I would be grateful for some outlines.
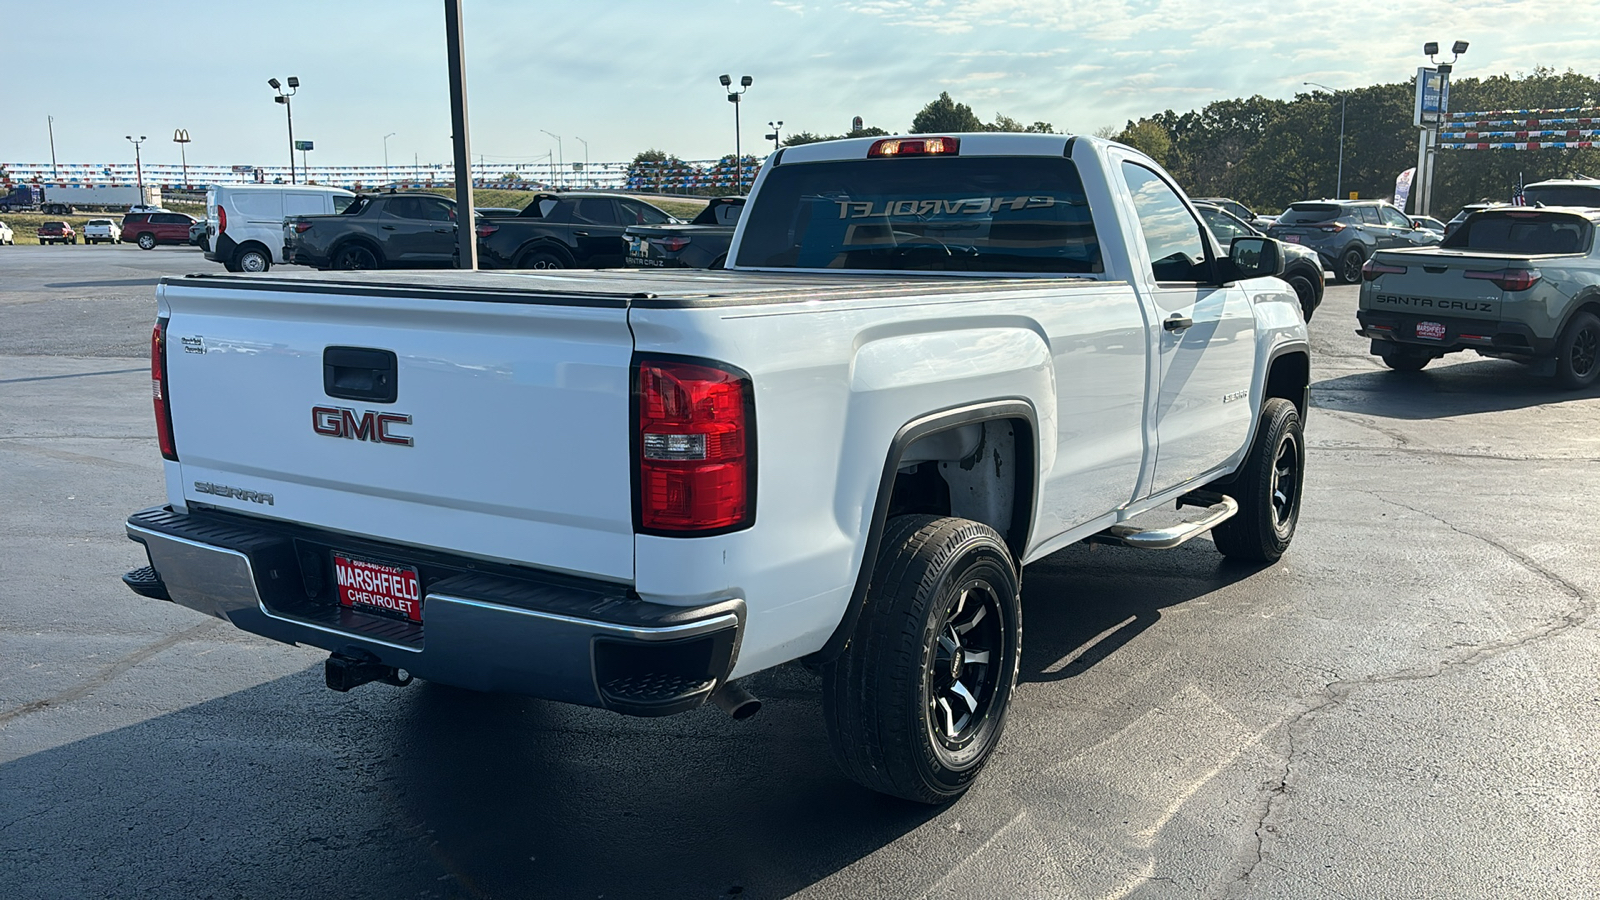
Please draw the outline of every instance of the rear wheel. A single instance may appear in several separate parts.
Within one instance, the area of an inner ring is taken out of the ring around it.
[[[560,269],[567,268],[564,260],[556,254],[549,251],[535,250],[524,254],[518,261],[517,268],[522,269]]]
[[[1223,492],[1235,499],[1240,507],[1238,513],[1214,528],[1212,535],[1218,550],[1228,557],[1253,562],[1274,562],[1287,550],[1296,529],[1303,485],[1304,443],[1300,416],[1294,404],[1284,398],[1268,398],[1263,405],[1256,438],[1243,468],[1234,483],[1222,487]]]
[[[1600,375],[1600,319],[1588,312],[1579,312],[1568,324],[1562,335],[1558,347],[1556,365],[1558,383],[1568,390],[1578,390],[1592,385]]]
[[[861,619],[841,655],[823,667],[824,715],[834,759],[848,777],[877,792],[936,805],[956,799],[972,784],[1000,739],[1017,672],[1021,640],[1020,592],[1016,567],[1002,537],[985,524],[958,518],[908,514],[889,521],[872,574]]]
[[[264,273],[270,269],[271,261],[266,251],[258,247],[248,247],[237,254],[236,263],[240,271],[250,273]]]
[[[150,250],[154,249],[157,243],[155,236],[150,233],[142,233],[137,236],[136,242],[140,249],[146,250]]]
[[[376,255],[371,249],[359,244],[353,244],[341,248],[334,256],[332,268],[343,270],[360,270],[377,268],[378,261]]]
[[[1354,284],[1359,282],[1361,278],[1361,270],[1365,260],[1363,253],[1359,248],[1351,248],[1341,255],[1336,268],[1337,280],[1343,284]]]

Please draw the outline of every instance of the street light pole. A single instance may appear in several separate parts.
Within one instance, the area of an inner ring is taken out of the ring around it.
[[[189,189],[189,181],[187,176],[186,157],[186,144],[191,141],[189,134],[186,129],[175,129],[173,141],[179,143],[182,163],[183,177],[185,189]]]
[[[727,100],[734,104],[736,127],[736,152],[735,157],[736,179],[736,194],[742,194],[742,152],[739,108],[741,103],[742,95],[753,83],[752,77],[748,75],[742,76],[740,80],[740,89],[736,91],[732,89],[730,75],[724,74],[719,77],[719,82],[727,91]]]
[[[142,135],[136,140],[130,134],[125,138],[135,146],[136,154],[136,176],[140,201],[140,205],[144,205],[148,202],[145,194],[142,179],[142,164],[140,152],[140,144],[148,138]]]
[[[589,169],[589,154],[588,143],[585,139],[575,136],[575,139],[583,144],[584,148],[584,176],[583,181],[586,186],[591,184]]]
[[[1338,146],[1338,170],[1336,180],[1336,188],[1335,195],[1336,199],[1344,199],[1342,188],[1342,169],[1346,115],[1346,102],[1347,98],[1344,92],[1338,91],[1316,82],[1303,82],[1303,85],[1318,87],[1328,91],[1332,94],[1339,96],[1341,100],[1341,119]]]
[[[540,131],[556,139],[558,144],[557,149],[557,164],[556,168],[557,174],[559,177],[564,166],[564,156],[562,155],[561,136],[547,130],[540,129]]]
[[[56,156],[53,139],[53,116],[47,116],[47,126],[49,133],[52,163],[52,179],[59,184],[59,174],[57,169]]]
[[[389,181],[389,159],[387,151],[387,140],[398,133],[389,133],[384,136],[383,141],[384,165],[384,180]]]
[[[774,151],[780,150],[780,133],[784,123],[781,119],[776,121],[769,121],[769,128],[773,129],[766,137],[774,142]]]
[[[289,152],[291,183],[297,183],[293,154],[295,149],[292,126],[292,107],[289,99],[295,94],[300,82],[297,77],[291,76],[287,78],[288,92],[284,91],[281,84],[275,77],[268,80],[268,85],[278,92],[275,101],[285,106],[288,124]]]

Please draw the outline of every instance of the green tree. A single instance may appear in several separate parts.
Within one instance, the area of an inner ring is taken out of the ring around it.
[[[944,133],[977,132],[988,130],[969,105],[956,103],[947,92],[941,92],[938,98],[928,104],[914,116],[909,133],[918,134],[939,132]]]
[[[1029,133],[1044,133],[1051,134],[1055,133],[1052,124],[1038,120],[1031,125],[1026,125],[1006,115],[997,112],[994,121],[982,129],[987,131],[1000,132]]]
[[[1172,137],[1161,124],[1149,119],[1142,119],[1137,122],[1131,122],[1116,136],[1115,140],[1139,150],[1164,167],[1172,151]]]

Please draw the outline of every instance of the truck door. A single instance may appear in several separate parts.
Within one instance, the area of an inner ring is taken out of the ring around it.
[[[578,267],[621,267],[624,263],[623,258],[625,249],[624,226],[613,199],[601,197],[578,198],[573,206],[570,218],[575,261]]]
[[[1247,441],[1251,420],[1250,393],[1255,361],[1254,314],[1244,290],[1239,285],[1218,285],[1214,276],[1215,261],[1202,227],[1172,186],[1155,171],[1134,161],[1123,161],[1121,169],[1132,198],[1148,259],[1141,277],[1161,320],[1159,343],[1160,373],[1153,412],[1157,454],[1148,493],[1157,493],[1199,477],[1226,462]],[[1134,246],[1132,256],[1137,260],[1139,247]]]
[[[392,262],[419,264],[450,262],[456,248],[454,204],[442,198],[411,196],[394,196],[386,199],[379,217],[379,235],[386,259]]]

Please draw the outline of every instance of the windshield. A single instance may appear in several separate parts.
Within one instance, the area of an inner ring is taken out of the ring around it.
[[[1589,248],[1593,231],[1592,223],[1582,217],[1568,214],[1522,210],[1518,211],[1486,211],[1472,216],[1439,245],[1444,248],[1486,252],[1526,254],[1551,254],[1584,252]]]
[[[1342,211],[1340,206],[1332,204],[1294,204],[1279,217],[1277,224],[1282,225],[1309,224],[1325,222],[1337,219]]]
[[[737,262],[740,266],[885,270],[1089,273],[1103,272],[1098,242],[1078,171],[1069,159],[1050,157],[945,157],[872,159],[793,164],[774,168],[762,184],[760,201],[750,206]]]
[[[1592,186],[1580,185],[1552,186],[1530,186],[1525,189],[1525,200],[1528,205],[1594,207],[1600,207],[1600,183]]]

